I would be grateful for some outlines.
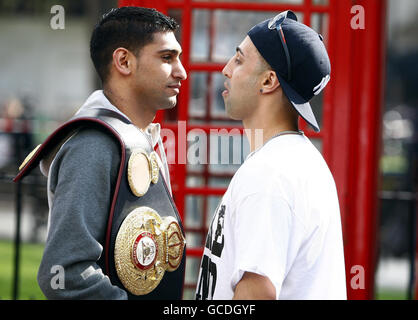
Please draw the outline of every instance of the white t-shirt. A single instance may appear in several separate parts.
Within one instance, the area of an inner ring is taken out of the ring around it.
[[[275,287],[277,299],[346,299],[346,284],[342,232],[339,206],[334,179],[321,154],[304,135],[282,135],[267,142],[261,149],[250,155],[236,173],[215,213],[208,234],[196,290],[196,299],[233,299],[235,287],[245,272],[252,272],[268,277]]]

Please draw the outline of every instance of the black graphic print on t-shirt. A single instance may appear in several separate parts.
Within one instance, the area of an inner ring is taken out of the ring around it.
[[[202,300],[212,299],[216,287],[217,273],[216,264],[205,254],[203,254],[200,270],[200,278],[198,284],[198,288],[195,299]],[[225,213],[226,205],[222,205],[215,210],[217,211],[211,224],[206,241],[205,247],[211,251],[211,254],[220,258],[224,247],[224,233],[223,235]],[[214,233],[212,232],[215,225],[216,222],[216,229]]]

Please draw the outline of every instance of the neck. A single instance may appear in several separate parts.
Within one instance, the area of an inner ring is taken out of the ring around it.
[[[117,108],[123,113],[131,120],[133,124],[139,128],[144,129],[155,119],[156,112],[150,108],[148,108],[142,104],[131,94],[122,88],[118,88],[115,90],[109,87],[103,88],[103,92],[106,97],[110,102],[113,105]]]
[[[283,122],[277,121],[271,122],[265,121],[263,124],[263,121],[253,121],[243,120],[243,127],[244,125],[246,135],[250,145],[250,151],[252,152],[260,147],[266,143],[270,139],[279,133],[291,131],[295,133],[299,131],[297,124],[292,124],[288,122]]]
[[[274,136],[282,132],[289,131],[298,132],[298,114],[291,106],[286,104],[288,100],[284,100],[283,97],[278,97],[273,95],[262,101],[259,101],[258,105],[248,119],[243,119],[243,125],[246,130],[246,134],[250,145],[251,152],[262,146],[270,139]],[[277,104],[276,100],[280,100],[280,104]]]
[[[296,129],[286,126],[280,126],[273,128],[255,128],[249,129],[244,126],[245,130],[244,130],[250,145],[250,152],[254,151],[262,146],[273,137],[282,133],[300,133],[296,127]]]
[[[289,127],[278,127],[267,131],[263,136],[263,144],[264,144],[272,138],[282,133],[299,133],[299,131]]]

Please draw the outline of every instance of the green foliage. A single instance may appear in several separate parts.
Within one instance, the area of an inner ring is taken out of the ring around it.
[[[19,284],[18,299],[23,300],[44,300],[45,298],[38,285],[36,280],[37,272],[42,256],[44,246],[40,244],[29,244],[25,243],[21,245],[20,258],[20,268],[19,273],[20,277]],[[12,299],[13,278],[14,256],[14,244],[10,241],[0,241],[0,299],[4,300],[8,300]]]
[[[379,290],[378,289],[375,295],[376,296],[375,299],[378,300],[407,300],[407,297],[406,292],[404,292],[398,289],[386,289],[383,288]]]

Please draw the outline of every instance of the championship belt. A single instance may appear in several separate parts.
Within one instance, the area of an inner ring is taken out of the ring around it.
[[[126,119],[113,111],[102,109],[85,110],[69,120],[52,134],[25,159],[14,181],[18,181],[28,174],[44,158],[50,158],[51,150],[57,150],[64,140],[81,127],[97,128],[116,138],[121,146],[121,160],[109,215],[102,256],[97,262],[112,283],[127,291],[129,299],[181,299],[183,292],[185,265],[185,243],[184,232],[178,212],[157,163],[157,156],[146,136]]]
[[[184,248],[184,239],[180,227],[177,222],[173,217],[167,217],[161,218],[157,212],[151,208],[147,207],[139,207],[131,212],[125,219],[120,228],[117,236],[114,255],[116,268],[119,278],[127,290],[136,295],[145,295],[152,291],[157,287],[164,275],[165,271],[174,271],[179,267]]]

